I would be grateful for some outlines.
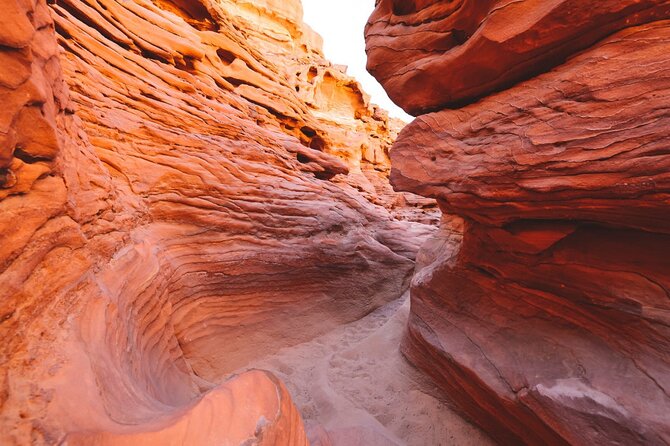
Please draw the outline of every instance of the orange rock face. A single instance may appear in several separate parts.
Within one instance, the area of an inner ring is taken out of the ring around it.
[[[354,81],[321,57],[318,36],[302,24],[300,2],[157,0],[59,0],[55,2],[0,0],[0,93],[4,106],[0,112],[0,326],[0,444],[306,444],[302,422],[283,385],[266,372],[255,372],[227,379],[227,373],[262,355],[315,336],[340,323],[356,319],[397,296],[407,287],[419,242],[432,230],[421,224],[394,220],[388,210],[401,212],[402,196],[381,193],[389,166],[387,150],[397,131],[393,122],[372,104]]]
[[[445,215],[439,234],[420,252],[418,270],[412,285],[412,315],[403,348],[407,357],[436,380],[460,410],[502,444],[666,444],[670,442],[670,223],[670,75],[670,22],[667,2],[596,2],[457,2],[461,7],[455,11],[453,2],[380,2],[368,28],[369,66],[406,110],[444,109],[420,116],[402,132],[392,151],[392,182],[397,188],[437,199]],[[435,36],[453,36],[467,29],[468,41],[437,55]],[[533,78],[497,93],[489,93],[525,76]],[[454,110],[446,108],[477,97],[481,100]],[[416,56],[407,69],[393,62],[407,59]],[[596,39],[616,29],[621,30],[596,43]],[[564,61],[565,55],[588,48]]]
[[[545,71],[563,62],[566,57],[588,47],[609,34],[630,26],[664,18],[670,15],[670,3],[666,0],[610,0],[597,2],[577,0],[527,0],[516,2],[505,0],[380,0],[369,22],[367,32],[368,69],[384,86],[392,99],[409,113],[415,115],[461,105]]]

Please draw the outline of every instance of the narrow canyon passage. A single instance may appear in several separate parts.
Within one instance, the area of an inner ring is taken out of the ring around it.
[[[304,22],[301,0],[0,0],[0,446],[458,446],[500,444],[504,446],[669,446],[670,435],[670,0],[368,0],[372,13],[364,28],[368,70],[400,108],[416,117],[408,125],[378,106],[344,67],[325,58],[322,37]]]
[[[393,191],[389,183],[389,149],[403,125],[373,103],[355,80],[323,57],[320,37],[302,22],[301,2],[202,0],[70,0],[23,2],[0,0],[0,93],[6,107],[0,114],[0,337],[0,445],[228,444],[303,445],[308,442],[301,416],[284,384],[270,372],[252,372],[229,377],[235,370],[284,347],[302,344],[355,321],[401,296],[409,285],[418,248],[435,230],[439,214],[434,200]]]
[[[409,293],[385,305],[359,320],[336,328],[328,333],[308,342],[280,350],[277,354],[253,362],[247,367],[269,370],[285,382],[306,424],[312,446],[343,445],[390,446],[394,445],[423,446],[483,446],[495,444],[476,428],[464,420],[448,406],[448,401],[440,400],[440,392],[430,380],[420,373],[401,355],[400,344],[406,329],[409,312]]]

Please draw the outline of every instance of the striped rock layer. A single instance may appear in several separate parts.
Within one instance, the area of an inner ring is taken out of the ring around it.
[[[393,219],[390,212],[422,216],[401,206],[407,196],[392,193],[388,185],[388,148],[399,126],[371,104],[356,82],[322,57],[319,37],[302,23],[300,1],[120,0],[0,0],[0,267],[0,444],[306,445],[301,418],[282,383],[264,371],[229,377],[249,360],[311,338],[339,324],[356,319],[400,295],[408,284],[419,242],[431,229],[421,224]]]
[[[670,443],[670,156],[670,3],[666,1],[407,1],[380,0],[367,26],[369,66],[396,101],[409,111],[420,114],[400,135],[392,150],[392,184],[397,188],[437,199],[444,216],[439,233],[419,253],[417,273],[412,283],[412,313],[403,349],[410,361],[433,377],[460,410],[502,444],[557,445],[625,444],[664,445]]]

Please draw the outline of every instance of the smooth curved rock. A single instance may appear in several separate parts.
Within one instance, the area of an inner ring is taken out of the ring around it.
[[[555,70],[502,93],[490,96],[471,106],[420,116],[408,127],[394,147],[392,181],[396,187],[440,199],[446,211],[484,223],[499,226],[521,219],[576,220],[662,232],[670,230],[667,222],[670,200],[670,158],[666,147],[670,138],[670,116],[665,104],[670,88],[667,32],[664,25],[650,25],[623,31]]]
[[[202,445],[234,445],[251,444],[274,445],[308,445],[299,414],[291,402],[285,387],[269,374],[265,372],[249,372],[226,383],[207,393],[198,401],[183,410],[170,414],[169,418],[154,420],[143,427],[145,431],[135,432],[133,428],[118,432],[81,432],[68,434],[65,438],[65,444],[87,446],[92,444],[113,446],[122,445],[181,445],[185,444]]]
[[[454,1],[432,0],[380,0],[366,27],[368,68],[383,85],[393,100],[409,113],[415,115],[461,105],[541,73],[563,62],[565,58],[624,28],[670,17],[670,3],[666,0],[619,0],[597,1],[571,0],[528,0],[520,1],[498,0],[458,0]]]
[[[635,2],[635,7],[647,7],[648,16],[629,9],[634,2],[616,2],[621,14],[609,16],[609,26],[624,29],[594,45],[603,10],[588,2],[555,2],[554,9],[543,9],[533,2],[510,2],[491,13],[469,42],[438,57],[425,30],[446,23],[454,30],[468,25],[467,6],[474,7],[474,2],[461,2],[461,9],[448,16],[452,2],[395,3],[409,16],[385,21],[392,2],[379,2],[368,29],[371,68],[407,110],[446,109],[420,116],[402,132],[392,150],[392,182],[396,188],[436,199],[445,215],[439,233],[421,250],[412,289],[412,314],[402,350],[413,363],[433,377],[458,408],[501,444],[627,444],[670,444],[670,264],[666,253],[670,251],[670,152],[667,145],[670,140],[670,20],[652,20],[668,16],[666,2]],[[554,69],[453,111],[453,94],[478,97],[507,86],[508,67],[519,63],[507,46],[518,37],[522,51],[535,50],[541,62],[523,73],[528,77],[555,65]],[[495,15],[526,7],[528,13],[498,24],[510,38],[489,41],[498,54],[474,53],[476,40],[492,35]],[[416,72],[392,64],[411,55],[401,48],[416,47]],[[488,57],[482,76],[497,72],[496,85],[467,71],[481,69],[480,57]],[[594,31],[570,40],[557,29],[575,32],[586,24]],[[562,15],[567,5],[577,5],[583,14]],[[562,56],[588,47],[582,52],[563,62]],[[570,43],[561,54],[555,51],[561,41]],[[543,24],[534,34],[529,24]],[[531,12],[542,12],[540,22]],[[412,83],[413,76],[426,82]]]

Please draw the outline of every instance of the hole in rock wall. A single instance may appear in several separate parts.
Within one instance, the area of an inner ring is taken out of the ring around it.
[[[225,77],[224,79],[234,86],[234,87],[238,87],[241,85],[250,85],[249,83],[243,80],[231,77]]]
[[[149,50],[143,49],[141,49],[140,53],[144,58],[154,60],[158,62],[171,65],[174,64],[174,60],[169,60],[161,55],[155,53]]]
[[[32,155],[21,148],[17,147],[14,152],[14,156],[22,161],[27,164],[32,164],[41,161],[50,161],[50,159],[45,157],[36,156]]]
[[[393,14],[397,16],[408,15],[416,12],[416,6],[413,1],[403,0],[395,0],[393,4]]]
[[[467,41],[470,37],[469,33],[463,30],[455,29],[451,32],[452,39],[454,44],[458,46],[462,45],[467,42]]]
[[[307,156],[301,153],[297,154],[297,160],[301,163],[306,164],[312,161],[311,160],[308,156]]]
[[[217,49],[217,54],[221,60],[224,64],[229,65],[233,63],[236,59],[237,58],[235,54],[230,51],[223,49]]]
[[[195,59],[191,57],[186,56],[181,62],[179,61],[178,60],[176,64],[179,69],[190,72],[191,73],[197,73],[197,71],[195,67]]]
[[[327,144],[326,144],[325,140],[317,135],[311,141],[309,147],[315,150],[322,151],[326,148]]]
[[[324,171],[322,172],[315,172],[314,174],[315,178],[320,179],[318,180],[328,181],[332,179],[336,174],[332,172],[328,171]]]
[[[301,128],[301,132],[306,136],[309,138],[314,138],[312,137],[316,136],[316,131],[310,127],[304,126]]]
[[[214,31],[218,29],[216,22],[202,2],[195,0],[154,0],[154,3],[161,8],[169,11],[182,18],[188,23],[195,28],[202,31]]]
[[[308,81],[313,84],[313,80],[318,76],[318,69],[315,67],[311,67],[308,72]]]
[[[17,184],[17,179],[14,173],[8,168],[0,168],[0,189],[7,189],[12,187]]]

